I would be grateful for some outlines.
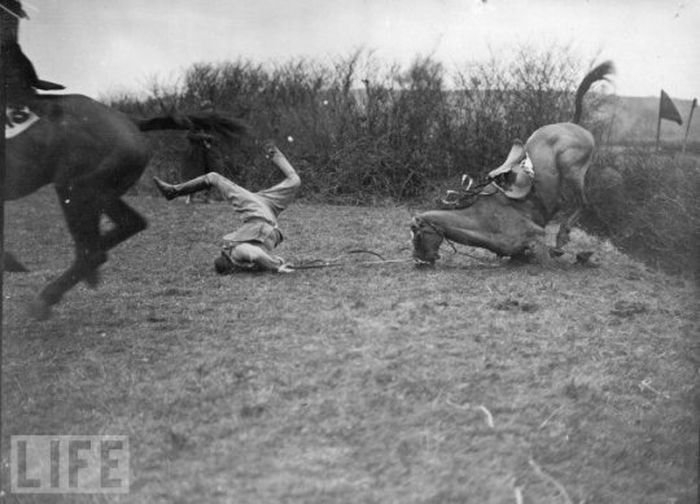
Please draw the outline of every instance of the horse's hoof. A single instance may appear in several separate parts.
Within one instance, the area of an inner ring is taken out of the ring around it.
[[[560,248],[555,248],[550,248],[549,252],[551,257],[561,257],[565,252]]]
[[[43,321],[49,319],[51,315],[51,306],[40,298],[36,298],[29,303],[28,308],[28,313],[30,317],[34,319],[39,321]]]
[[[532,256],[524,253],[515,254],[508,257],[508,264],[515,266],[520,266],[532,263]]]
[[[591,262],[590,263],[590,259],[594,252],[590,251],[586,251],[584,252],[580,252],[576,254],[576,264],[588,266],[598,266]]]

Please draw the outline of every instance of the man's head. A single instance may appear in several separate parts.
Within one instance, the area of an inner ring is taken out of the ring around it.
[[[234,269],[234,265],[232,262],[224,252],[222,252],[221,255],[216,258],[214,262],[215,271],[220,275],[224,275],[232,273]]]

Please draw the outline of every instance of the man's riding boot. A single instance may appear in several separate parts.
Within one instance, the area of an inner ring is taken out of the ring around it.
[[[204,190],[209,189],[211,185],[205,174],[204,175],[183,183],[175,185],[168,184],[157,177],[153,177],[154,182],[161,193],[167,200],[171,200],[176,197],[195,193]]]

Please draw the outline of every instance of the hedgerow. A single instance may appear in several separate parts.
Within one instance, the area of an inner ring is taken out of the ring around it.
[[[143,115],[197,111],[204,101],[213,103],[217,111],[246,119],[258,139],[273,137],[295,162],[305,183],[304,196],[333,203],[369,203],[373,201],[420,198],[442,181],[466,173],[477,176],[502,161],[515,137],[524,138],[539,125],[570,119],[573,113],[573,93],[585,70],[566,48],[555,48],[543,53],[522,46],[515,56],[506,60],[495,56],[485,62],[468,65],[449,74],[443,65],[431,57],[418,57],[407,67],[379,62],[371,52],[361,51],[325,64],[301,58],[278,64],[258,64],[244,60],[231,62],[193,64],[176,83],[165,84],[154,79],[145,96],[139,99],[127,96],[112,97],[109,104],[129,113]],[[274,174],[262,168],[254,141],[241,144],[222,144],[232,173],[240,174],[243,184],[266,184]],[[184,141],[182,134],[154,134],[157,151],[151,170],[164,176],[177,176]],[[592,113],[599,105],[592,94],[585,107]]]

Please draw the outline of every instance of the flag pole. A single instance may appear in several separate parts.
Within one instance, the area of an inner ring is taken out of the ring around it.
[[[655,147],[655,151],[658,152],[659,151],[660,133],[661,123],[662,107],[663,99],[662,101],[663,93],[663,89],[661,92],[659,103],[659,110],[657,124],[657,130]]]
[[[686,150],[687,142],[689,136],[690,128],[694,110],[697,105],[697,98],[694,98],[692,102],[687,123],[686,128],[682,149],[682,154],[684,155]]]

